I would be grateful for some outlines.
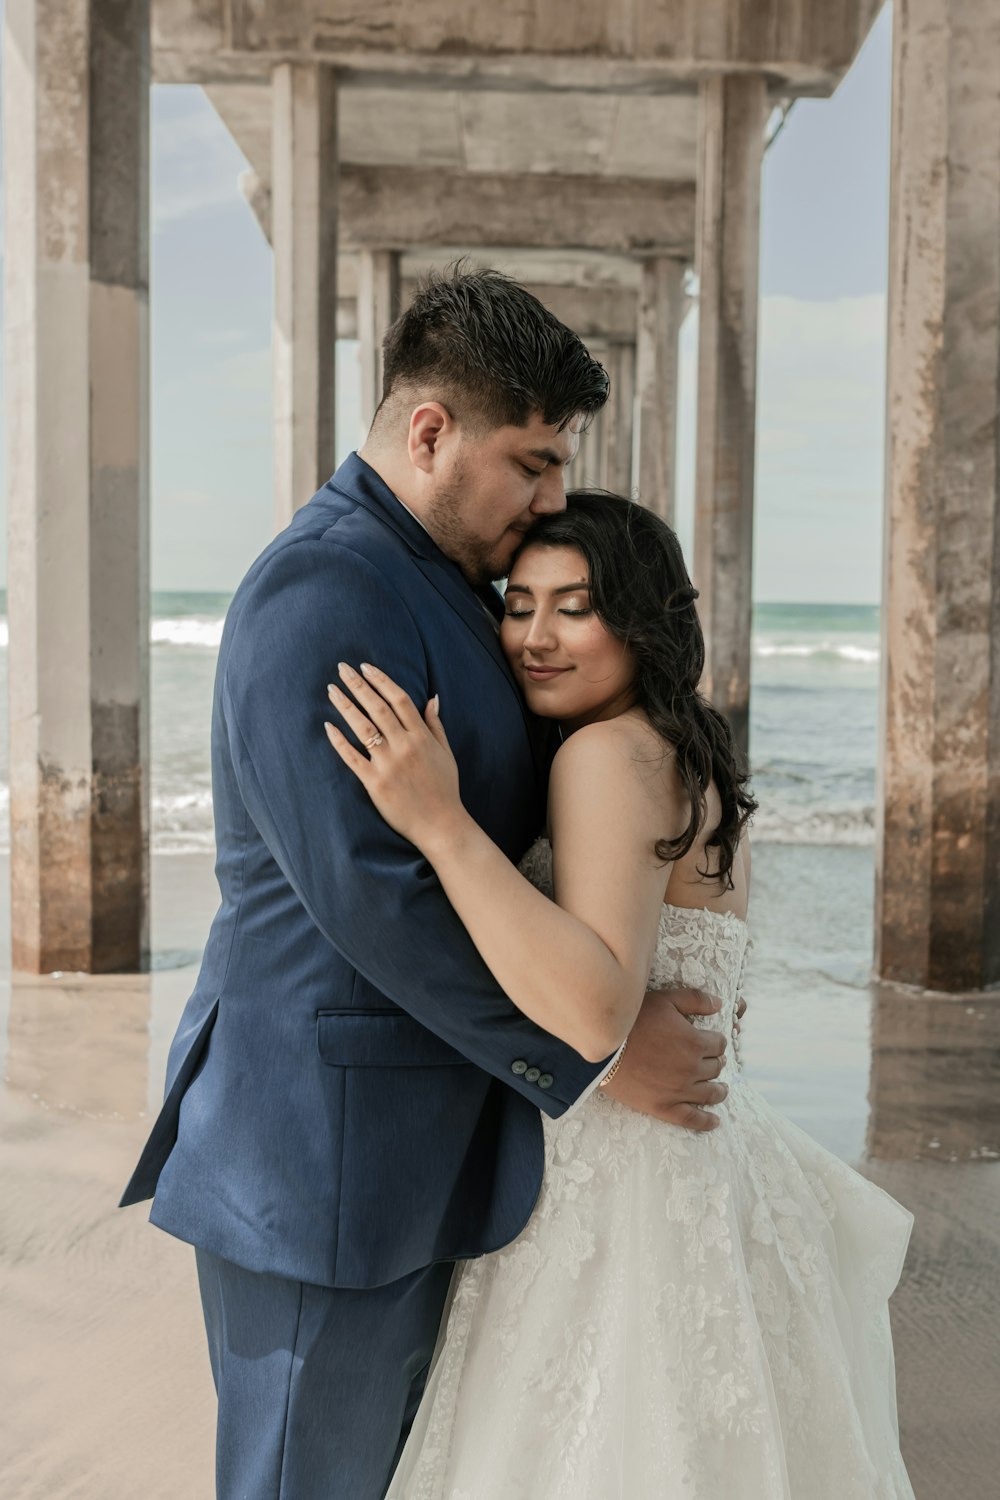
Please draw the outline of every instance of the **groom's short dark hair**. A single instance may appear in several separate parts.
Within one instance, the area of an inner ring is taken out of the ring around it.
[[[384,340],[382,404],[413,389],[443,402],[457,419],[488,430],[505,425],[524,426],[537,412],[548,425],[562,429],[577,413],[589,418],[605,404],[609,389],[608,376],[577,335],[559,321],[535,296],[509,277],[493,269],[468,269],[460,262],[421,280],[410,307],[393,323]]]

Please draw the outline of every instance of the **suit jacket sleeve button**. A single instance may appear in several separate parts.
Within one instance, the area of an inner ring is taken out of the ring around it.
[[[541,1070],[533,1066],[526,1069],[524,1076],[526,1082],[533,1083],[537,1082],[541,1076]]]
[[[513,1062],[511,1066],[512,1073],[519,1076],[526,1074],[528,1067],[526,1061],[519,1059]]]
[[[553,1075],[546,1073],[542,1073],[538,1080],[538,1087],[541,1089],[547,1089],[551,1087],[554,1081]]]

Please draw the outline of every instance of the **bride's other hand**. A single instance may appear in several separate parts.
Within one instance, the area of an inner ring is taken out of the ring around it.
[[[384,673],[370,664],[361,664],[361,675],[346,663],[339,663],[339,675],[351,696],[333,683],[328,686],[329,699],[364,750],[360,750],[338,729],[328,722],[324,726],[333,749],[364,786],[377,810],[391,827],[427,854],[434,841],[451,837],[467,816],[460,800],[458,769],[441,722],[437,698],[431,700],[422,716],[406,692]]]
[[[692,1026],[691,1017],[716,1015],[720,1009],[718,1001],[695,990],[676,989],[647,993],[619,1067],[605,1091],[630,1108],[692,1131],[708,1131],[718,1127],[720,1118],[710,1111],[728,1096],[728,1086],[718,1081],[725,1061],[726,1038],[721,1031]]]

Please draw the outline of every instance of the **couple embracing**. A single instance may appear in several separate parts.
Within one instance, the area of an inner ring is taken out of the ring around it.
[[[507,277],[458,269],[425,285],[385,340],[384,395],[368,438],[253,565],[230,606],[219,658],[211,737],[221,905],[171,1052],[165,1103],[122,1202],[153,1197],[152,1222],[194,1245],[218,1402],[218,1500],[912,1500],[898,1445],[887,1301],[901,1271],[910,1215],[768,1107],[739,1070],[737,1008],[747,954],[752,796],[727,724],[698,691],[704,653],[693,589],[674,533],[638,503],[601,493],[565,494],[564,473],[586,424],[607,400],[608,378],[575,335]]]

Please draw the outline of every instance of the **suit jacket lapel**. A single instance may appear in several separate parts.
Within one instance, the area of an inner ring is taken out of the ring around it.
[[[523,718],[540,780],[544,783],[550,759],[545,741],[528,710],[500,647],[496,627],[503,615],[503,601],[498,591],[490,586],[491,597],[480,598],[464,577],[458,567],[444,555],[419,521],[410,514],[372,468],[355,453],[350,455],[315,498],[321,504],[325,489],[336,491],[361,504],[400,536],[412,553],[417,566],[478,640],[514,695]]]
[[[488,611],[489,606],[477,596],[455,565],[439,553],[439,557],[416,558],[417,566],[473,633],[485,650],[515,696],[528,724],[526,707],[499,644],[496,624],[491,621]]]

